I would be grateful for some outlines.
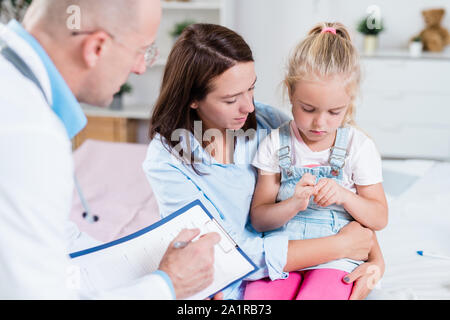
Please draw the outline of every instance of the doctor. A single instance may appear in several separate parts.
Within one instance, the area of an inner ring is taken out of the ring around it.
[[[154,42],[161,16],[160,0],[34,0],[25,17],[22,25],[15,21],[0,27],[0,43],[3,48],[0,57],[0,293],[0,299],[63,299],[80,298],[79,292],[70,287],[70,263],[67,253],[68,218],[72,199],[74,171],[70,140],[87,124],[79,102],[103,106],[109,105],[114,94],[127,79],[130,73],[143,74],[155,57]],[[213,247],[219,240],[217,234],[211,233],[181,249],[170,246],[163,259],[158,270],[127,286],[86,298],[104,298],[169,299],[186,297],[201,290],[213,281]],[[69,7],[78,9],[80,22],[78,29],[68,28]],[[197,236],[199,230],[184,230],[173,241],[188,241]],[[72,239],[83,236],[72,226]]]

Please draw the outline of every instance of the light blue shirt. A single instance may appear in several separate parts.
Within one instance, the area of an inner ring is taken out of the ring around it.
[[[287,277],[283,269],[286,263],[288,241],[287,236],[283,235],[264,237],[252,228],[249,219],[249,211],[257,177],[257,171],[251,164],[259,142],[269,133],[272,128],[277,128],[283,123],[290,120],[285,114],[269,106],[255,102],[257,123],[257,133],[255,138],[248,140],[238,137],[236,143],[233,164],[222,164],[217,162],[200,144],[190,132],[190,147],[196,158],[201,159],[200,163],[196,163],[196,168],[205,175],[197,175],[190,165],[184,164],[180,159],[169,153],[158,134],[151,142],[143,166],[158,203],[161,217],[167,216],[194,200],[199,199],[230,235],[259,268],[257,272],[253,273],[247,280],[255,280],[269,276],[272,280]],[[225,299],[242,299],[243,287],[240,281],[223,291]],[[181,139],[180,146],[186,146],[186,141]]]

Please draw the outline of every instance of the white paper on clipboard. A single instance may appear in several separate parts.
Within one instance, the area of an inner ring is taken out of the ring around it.
[[[202,234],[210,232],[217,232],[222,238],[215,248],[214,281],[210,286],[187,299],[204,299],[222,290],[231,284],[245,277],[257,269],[255,265],[228,235],[202,204],[198,199],[164,219],[152,225],[126,237],[92,248],[70,254],[72,263],[80,267],[82,291],[89,292],[112,289],[126,284],[152,272],[156,271],[162,258],[170,243],[183,228],[199,228]]]

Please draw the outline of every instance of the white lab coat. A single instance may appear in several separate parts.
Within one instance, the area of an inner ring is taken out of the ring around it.
[[[170,287],[163,277],[157,274],[148,275],[127,286],[106,292],[98,292],[88,296],[73,286],[68,247],[74,248],[89,244],[89,237],[80,234],[75,225],[69,223],[69,215],[74,187],[73,178],[74,169],[72,157],[71,142],[62,123],[46,102],[36,85],[24,77],[6,60],[0,54],[0,299],[67,299],[90,298],[113,299],[172,299],[173,295]],[[5,28],[0,36],[27,64],[36,75],[51,102],[51,90],[47,72],[39,57],[28,43],[11,30]],[[3,27],[0,23],[0,32]]]

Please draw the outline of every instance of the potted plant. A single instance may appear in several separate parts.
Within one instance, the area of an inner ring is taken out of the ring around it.
[[[7,23],[9,20],[14,19],[21,21],[29,5],[31,4],[32,0],[0,0],[0,22]]]
[[[423,44],[420,36],[414,36],[416,37],[412,38],[409,44],[409,51],[411,56],[414,57],[418,57],[421,55],[423,48]]]
[[[170,34],[172,37],[174,42],[176,42],[176,41],[186,27],[192,24],[197,23],[193,20],[185,20],[175,24],[170,32]]]
[[[132,88],[130,84],[128,83],[126,83],[122,85],[119,91],[115,94],[112,102],[110,106],[108,107],[112,110],[119,110],[123,109],[123,95],[126,94],[130,93],[132,92]]]
[[[381,19],[379,21],[375,21],[375,18],[369,15],[363,18],[357,25],[357,31],[364,35],[364,52],[367,54],[373,54],[376,50],[378,46],[378,36],[384,29],[383,23]]]

